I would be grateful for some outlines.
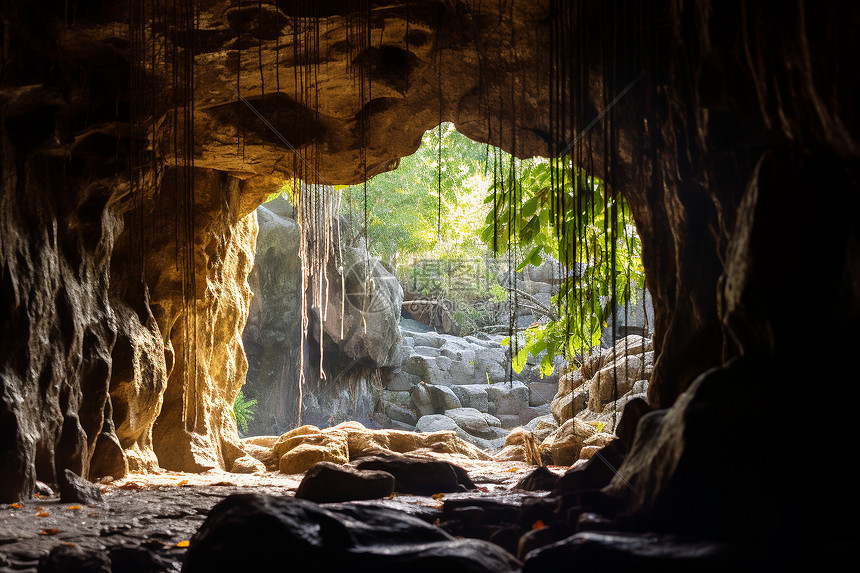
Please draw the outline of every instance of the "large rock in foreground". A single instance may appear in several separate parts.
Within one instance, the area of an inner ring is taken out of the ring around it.
[[[375,573],[437,573],[441,571],[461,571],[479,573],[502,573],[519,571],[521,563],[497,545],[479,540],[456,540],[442,530],[401,512],[380,507],[352,504],[324,508],[311,502],[290,498],[276,498],[252,494],[233,495],[216,505],[192,540],[183,569],[185,573],[208,573],[222,571],[281,571],[288,562],[290,569],[322,571],[371,571]]]

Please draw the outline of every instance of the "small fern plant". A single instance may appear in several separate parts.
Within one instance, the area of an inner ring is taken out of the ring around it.
[[[255,420],[255,410],[257,403],[257,399],[246,399],[241,391],[240,391],[233,405],[233,415],[238,427],[242,432],[246,432],[248,428],[248,422]]]

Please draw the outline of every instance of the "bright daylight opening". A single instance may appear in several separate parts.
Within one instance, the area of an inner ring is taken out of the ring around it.
[[[351,187],[313,187],[290,181],[257,210],[259,226],[251,312],[243,338],[250,365],[246,382],[233,407],[242,436],[281,435],[305,424],[323,429],[354,421],[368,428],[423,432],[448,431],[498,460],[568,466],[592,453],[612,434],[625,401],[645,394],[653,361],[649,336],[653,318],[641,260],[641,244],[625,201],[605,189],[603,182],[572,166],[568,159],[516,159],[495,147],[473,142],[447,122],[426,132],[417,151],[399,162],[398,168]],[[514,447],[518,427],[533,432],[541,460],[526,459],[528,450]],[[284,470],[308,469],[282,463]],[[300,202],[305,216],[296,215]]]

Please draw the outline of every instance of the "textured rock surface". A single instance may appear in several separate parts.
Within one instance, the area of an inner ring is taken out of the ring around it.
[[[248,281],[253,292],[247,325],[243,333],[243,341],[248,359],[248,370],[244,393],[248,398],[257,400],[255,419],[249,423],[249,434],[287,431],[291,421],[298,419],[297,404],[298,365],[300,360],[298,344],[301,336],[301,271],[299,255],[300,230],[294,219],[293,208],[285,198],[278,198],[255,209],[259,228],[255,251],[254,266]]]
[[[375,470],[362,470],[343,465],[334,464],[330,462],[320,462],[307,471],[296,492],[296,498],[305,499],[319,503],[327,503],[380,498],[387,497],[395,491],[395,478],[391,473]]]
[[[496,545],[476,540],[455,540],[441,530],[413,517],[395,511],[368,506],[341,506],[326,508],[303,500],[246,495],[228,498],[215,507],[192,541],[183,570],[191,572],[198,571],[229,570],[245,567],[255,570],[275,570],[283,565],[284,551],[295,566],[331,569],[351,568],[393,573],[407,567],[427,572],[445,569],[481,572],[513,572],[519,569],[521,563]],[[239,548],[257,543],[258,547],[251,555],[241,555]]]

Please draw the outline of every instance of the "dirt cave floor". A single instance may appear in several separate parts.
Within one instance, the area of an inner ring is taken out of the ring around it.
[[[103,501],[92,504],[61,503],[59,494],[40,495],[28,502],[3,505],[0,509],[0,573],[28,571],[36,572],[40,562],[55,546],[62,545],[109,552],[113,564],[127,560],[139,571],[180,571],[189,542],[215,504],[231,494],[256,493],[277,496],[293,496],[304,474],[287,475],[271,472],[246,475],[214,470],[201,474],[164,471],[160,473],[131,475],[123,479],[100,485]],[[515,484],[535,468],[521,463],[472,460],[458,460],[478,487],[476,491],[423,496],[394,494],[389,503],[391,507],[407,509],[402,503],[424,511],[439,511],[444,500],[483,497],[513,501],[526,496],[535,497],[547,493],[515,491]],[[550,467],[559,475],[568,468]]]

